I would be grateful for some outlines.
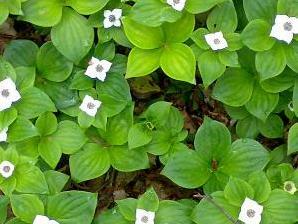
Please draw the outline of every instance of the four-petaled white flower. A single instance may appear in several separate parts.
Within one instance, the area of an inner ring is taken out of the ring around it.
[[[122,14],[122,9],[113,9],[112,11],[110,10],[105,10],[104,12],[104,16],[105,18],[103,24],[104,24],[104,28],[109,28],[113,26],[120,27],[121,25],[121,21],[120,21]]]
[[[0,111],[2,111],[11,107],[12,103],[18,101],[21,97],[18,91],[17,91],[15,83],[9,78],[6,78],[6,79],[0,82]]]
[[[167,0],[167,4],[171,5],[173,9],[178,10],[176,11],[181,11],[183,10],[185,6],[186,0]]]
[[[37,215],[34,220],[33,223],[34,224],[59,224],[58,222],[54,220],[50,220],[47,216],[39,215]]]
[[[155,214],[155,212],[148,211],[141,209],[136,209],[136,219],[135,224],[154,224]]]
[[[211,49],[215,51],[218,50],[224,49],[228,47],[228,44],[225,38],[224,37],[222,32],[215,32],[217,33],[213,33],[207,34],[204,36],[207,43],[211,48]]]
[[[9,178],[13,174],[15,167],[10,161],[2,161],[0,165],[0,174],[5,178]]]
[[[294,34],[298,34],[298,18],[294,17],[289,17],[286,15],[277,15],[275,19],[275,23],[272,28],[270,35],[270,36],[282,41],[284,41],[289,44],[292,42],[294,35]]]
[[[291,194],[296,194],[294,193],[298,190],[297,189],[294,182],[292,181],[288,181],[284,182],[284,190]]]
[[[8,128],[5,128],[1,130],[0,133],[0,142],[6,142],[7,138],[7,134]]]
[[[94,57],[93,56],[89,62],[89,65],[85,73],[85,75],[89,76],[91,78],[96,78],[102,81],[104,81],[106,77],[107,72],[109,71],[112,65],[112,63],[106,60],[100,60]]]
[[[261,221],[261,215],[263,211],[263,206],[260,205],[255,201],[248,198],[245,198],[245,199],[241,207],[241,211],[240,211],[238,219],[246,224],[259,224]]]
[[[101,105],[102,102],[98,100],[93,99],[91,96],[87,95],[84,98],[82,103],[79,108],[83,111],[90,116],[95,117],[95,116],[97,112],[97,111]]]

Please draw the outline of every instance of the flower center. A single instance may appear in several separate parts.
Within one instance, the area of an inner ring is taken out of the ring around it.
[[[147,216],[144,216],[141,218],[141,222],[146,223],[148,223],[149,219]]]
[[[3,171],[7,173],[11,170],[10,166],[4,166],[3,169]]]
[[[175,4],[179,4],[180,2],[180,0],[173,0],[174,5]]]
[[[247,213],[247,217],[252,218],[255,216],[256,212],[252,209],[248,209],[246,215]]]
[[[286,22],[286,24],[285,22],[283,26],[285,31],[292,31],[293,27],[293,26],[290,22]]]
[[[220,41],[217,37],[215,40],[214,38],[214,44],[218,45],[219,43],[220,45]]]
[[[4,89],[1,91],[1,95],[6,98],[10,95],[9,90],[8,89]]]
[[[98,72],[102,72],[104,69],[102,65],[97,65],[96,68],[97,73]]]
[[[287,183],[286,185],[285,183],[284,189],[287,191],[291,191],[293,187],[291,183]]]
[[[110,22],[115,22],[116,21],[116,17],[114,15],[110,15],[108,18]]]
[[[94,104],[90,102],[87,104],[87,108],[91,110],[95,108],[95,104]]]

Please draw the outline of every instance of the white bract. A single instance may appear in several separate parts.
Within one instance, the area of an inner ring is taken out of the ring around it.
[[[84,112],[90,116],[95,117],[95,116],[97,112],[97,111],[101,105],[102,102],[101,102],[98,100],[93,99],[91,96],[87,95],[84,98],[82,103],[79,108]]]
[[[5,178],[9,178],[13,174],[15,167],[10,161],[2,161],[0,165],[0,174]]]
[[[173,9],[178,10],[176,11],[181,11],[183,10],[185,6],[186,0],[167,0],[167,4],[171,5]]]
[[[289,17],[286,15],[277,15],[275,19],[275,23],[272,28],[270,35],[270,36],[282,41],[284,41],[289,44],[292,42],[294,35],[294,34],[298,34],[298,18],[294,17]]]
[[[9,78],[5,78],[7,79],[1,81],[0,84],[0,111],[2,111],[11,107],[12,103],[18,101],[21,97],[18,91],[17,91],[15,83]]]
[[[228,44],[225,38],[224,37],[222,32],[215,32],[217,33],[213,33],[207,34],[204,36],[207,43],[211,48],[213,50],[219,50],[224,49],[228,47]]]
[[[148,211],[141,209],[136,209],[136,219],[135,224],[154,224],[155,214],[155,212]]]
[[[288,181],[284,182],[284,190],[291,194],[296,194],[294,193],[298,190],[297,189],[294,182],[292,181]]]
[[[261,215],[263,211],[263,206],[260,205],[255,201],[248,198],[245,198],[245,199],[241,207],[241,211],[240,211],[238,219],[246,224],[259,224],[261,221]]]
[[[0,133],[0,142],[6,142],[7,138],[7,134],[8,128],[5,128],[1,130]]]
[[[106,60],[100,60],[94,57],[93,56],[89,62],[89,65],[85,73],[85,75],[89,76],[91,78],[96,78],[102,81],[104,81],[106,77],[107,72],[110,70],[112,63]]]
[[[121,21],[120,21],[122,14],[122,9],[116,9],[112,10],[105,10],[104,12],[104,16],[105,18],[103,24],[104,24],[104,28],[109,28],[113,26],[120,27],[121,25]]]
[[[39,215],[37,215],[34,220],[33,223],[34,224],[59,224],[58,222],[54,220],[50,220],[47,216]]]

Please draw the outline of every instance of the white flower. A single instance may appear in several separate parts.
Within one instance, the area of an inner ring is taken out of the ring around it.
[[[155,212],[148,211],[141,209],[136,209],[136,219],[135,224],[154,224],[155,214]]]
[[[10,161],[2,161],[0,165],[0,174],[5,178],[9,178],[13,174],[15,167]]]
[[[276,39],[284,41],[289,44],[292,42],[294,35],[294,34],[298,34],[298,18],[294,17],[289,17],[286,15],[277,15],[275,19],[275,23],[272,28],[270,35],[272,37],[276,38]]]
[[[298,190],[297,189],[294,182],[292,181],[287,181],[285,182],[284,183],[284,190],[289,193],[292,194],[296,194],[294,193]]]
[[[119,27],[121,26],[121,22],[120,19],[122,15],[122,9],[115,9],[111,11],[109,10],[105,10],[104,12],[104,16],[105,18],[103,24],[104,24],[104,28],[109,28],[113,26]]]
[[[5,128],[1,130],[0,133],[0,142],[6,142],[7,138],[7,134],[8,128]]]
[[[224,49],[228,47],[228,44],[225,38],[224,37],[222,32],[215,32],[217,33],[213,33],[207,34],[204,36],[207,43],[211,48],[213,50],[219,50]]]
[[[261,221],[261,215],[263,211],[263,206],[259,205],[257,202],[252,200],[246,197],[241,207],[241,211],[240,211],[238,219],[246,224],[259,224]]]
[[[79,108],[83,111],[90,116],[94,117],[96,115],[98,108],[102,105],[100,104],[103,103],[98,100],[93,99],[91,96],[87,95],[84,98],[82,103]]]
[[[176,11],[181,11],[183,10],[185,6],[186,0],[167,0],[167,4],[171,5],[173,9],[178,10]]]
[[[11,107],[12,103],[18,101],[21,97],[18,91],[17,91],[15,83],[9,78],[5,78],[7,79],[1,81],[0,84],[0,111],[2,111]]]
[[[110,70],[112,63],[106,60],[100,60],[94,57],[93,56],[89,62],[89,65],[85,73],[85,75],[89,76],[91,78],[96,78],[102,81],[104,81],[106,77],[106,73]]]
[[[41,215],[37,215],[34,220],[33,223],[34,224],[59,224],[58,222],[54,220],[50,220],[48,217]]]

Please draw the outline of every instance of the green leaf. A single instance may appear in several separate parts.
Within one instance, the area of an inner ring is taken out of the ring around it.
[[[289,155],[293,153],[298,152],[298,123],[295,124],[290,128],[288,136],[288,152],[287,154]]]
[[[279,1],[275,0],[253,0],[255,1],[247,0],[243,0],[243,5],[246,16],[247,17],[249,21],[256,19],[263,19],[271,23],[274,21],[276,13],[277,2]]]
[[[78,63],[83,57],[87,55],[92,46],[94,39],[94,31],[92,27],[88,23],[87,19],[69,8],[65,7],[63,10],[63,15],[61,21],[57,25],[52,28],[51,33],[52,42],[57,49],[62,54],[67,58],[73,62]]]
[[[83,70],[81,71],[76,72],[71,81],[71,83],[69,87],[70,89],[81,90],[87,90],[92,88],[93,86],[94,80],[89,78],[89,77],[84,74],[86,72]]]
[[[0,5],[0,25],[5,22],[5,21],[9,15],[9,11],[7,5],[1,2]]]
[[[233,142],[232,147],[232,154],[226,157],[222,164],[221,171],[235,177],[246,178],[248,174],[253,173],[251,172],[262,170],[266,166],[269,161],[269,153],[261,144],[254,140],[250,139],[240,139]]]
[[[241,38],[244,44],[251,49],[255,51],[266,51],[271,49],[276,42],[274,39],[269,36],[271,29],[271,25],[269,24],[265,21],[260,19],[256,19],[256,20],[251,21],[245,28],[241,34]]]
[[[97,44],[97,45],[94,50],[94,57],[107,60],[110,61],[115,57],[115,43],[111,41],[112,42],[101,43]]]
[[[126,220],[133,221],[135,221],[136,212],[138,200],[133,198],[125,198],[127,199],[117,200],[116,202],[120,212]]]
[[[202,200],[200,202],[194,209],[192,215],[192,219],[194,222],[199,224],[204,223],[221,224],[236,223],[240,209],[237,207],[230,204],[226,199],[223,192],[216,192],[211,195],[212,197],[207,196]]]
[[[39,74],[40,75],[45,78],[51,81],[60,82],[65,80],[69,77],[71,73],[73,68],[73,64],[67,59],[56,49],[52,43],[53,42],[46,42],[40,49],[37,55],[37,67]]]
[[[245,107],[241,106],[243,107],[233,107],[226,105],[224,105],[225,110],[226,110],[230,117],[236,120],[240,120],[245,118],[250,115],[245,108]]]
[[[230,106],[238,107],[242,106],[248,102],[252,96],[254,83],[254,77],[249,73],[239,68],[228,68],[224,74],[217,81],[213,91],[213,97],[218,100]]]
[[[133,48],[129,54],[128,59],[126,75],[126,78],[137,77],[139,77],[147,75],[153,72],[158,68],[159,68],[160,62],[160,57],[162,53],[162,49],[160,49],[144,50],[137,47]]]
[[[252,139],[256,138],[259,133],[258,125],[258,121],[257,118],[251,115],[248,116],[238,121],[236,127],[236,131],[237,135],[241,138],[252,138]]]
[[[194,15],[188,13],[184,13],[182,17],[180,19],[173,23],[164,23],[162,26],[165,36],[165,41],[168,43],[178,43],[186,41],[190,36],[194,29],[195,23],[195,19]]]
[[[297,16],[298,12],[297,1],[295,0],[279,0],[277,6],[277,13],[282,15],[282,14],[290,16]]]
[[[206,183],[210,176],[211,172],[209,168],[209,164],[201,158],[200,154],[194,151],[190,150],[188,151],[183,151],[175,153],[168,161],[162,172],[162,174],[169,178],[171,180],[178,185],[184,188],[190,188],[190,189],[199,187]],[[187,161],[187,163],[184,162]]]
[[[84,146],[83,150],[76,153],[70,156],[70,168],[71,174],[73,179],[78,182],[82,182],[88,180],[94,179],[101,176],[107,172],[110,167],[110,160],[108,152],[109,149],[108,149],[97,144],[89,143]]]
[[[13,40],[7,44],[3,55],[5,59],[11,63],[14,67],[25,66],[35,66],[36,58],[38,50],[38,46],[32,41],[28,40]]]
[[[147,210],[145,211],[150,211],[155,212],[158,210],[159,206],[159,200],[158,196],[155,191],[154,188],[150,187],[143,195],[142,194],[138,200],[137,207],[137,208]]]
[[[45,112],[49,111],[53,112],[57,111],[54,104],[48,96],[48,95],[39,89],[35,87],[31,87],[33,88],[28,88],[21,92],[21,100],[17,103],[16,107],[20,115],[25,117],[29,119],[34,118],[40,115]]]
[[[224,195],[228,202],[232,205],[239,207],[241,206],[246,197],[250,198],[254,198],[254,189],[245,181],[241,179],[232,177],[227,184],[224,190]]]
[[[214,32],[220,31],[226,33],[232,33],[236,30],[238,23],[237,14],[234,5],[235,4],[231,1],[226,1],[222,3],[217,5],[208,16],[207,21],[207,26],[209,30],[209,31]]]
[[[19,164],[16,171],[16,180],[17,178],[16,191],[17,191],[21,193],[38,194],[47,194],[48,192],[48,186],[46,181],[44,175],[39,168],[28,163],[23,163],[25,164]]]
[[[41,136],[44,136],[49,135],[53,133],[57,130],[57,120],[56,116],[52,113],[51,112],[47,112],[41,115],[40,115],[36,121],[35,125],[39,132]]]
[[[181,17],[181,13],[178,12],[172,9],[171,5],[163,4],[161,1],[157,0],[143,0],[141,1],[137,1],[134,5],[130,11],[130,17],[137,22],[148,26],[157,27],[161,25],[165,22],[169,22],[172,23],[176,21]]]
[[[51,137],[46,137],[41,139],[38,145],[38,150],[41,157],[51,168],[55,168],[57,165],[62,155],[61,147],[59,143],[55,141],[53,141]]]
[[[10,12],[10,14],[19,15],[23,15],[23,13],[21,7],[22,1],[20,0],[11,0],[13,1],[8,1],[7,4],[7,6]]]
[[[22,117],[18,117],[12,124],[9,128],[9,132],[8,139],[9,142],[16,142],[24,140],[39,135],[38,131],[34,125],[28,120]]]
[[[295,115],[298,117],[298,79],[296,79],[294,83],[293,94],[293,98],[292,96],[293,102],[293,107]]]
[[[34,86],[36,72],[35,67],[18,67],[15,69],[17,77],[16,84],[16,85],[21,92],[26,89]]]
[[[60,193],[65,186],[69,179],[69,176],[63,173],[57,171],[51,170],[49,170],[44,172],[45,177],[48,184],[49,189],[49,193],[52,195]]]
[[[164,42],[164,35],[162,30],[161,27],[151,27],[147,26],[137,23],[132,20],[128,18],[122,19],[123,23],[124,29],[126,35],[130,42],[136,46],[137,47],[143,49],[153,49],[158,48],[162,46]]]
[[[128,145],[130,149],[140,147],[149,143],[152,139],[152,132],[147,126],[145,123],[140,123],[133,125],[129,131],[128,136]]]
[[[220,77],[225,72],[226,68],[226,66],[220,61],[219,54],[216,53],[211,51],[207,51],[205,52],[199,56],[198,61],[198,65],[202,79],[203,79],[204,86],[207,87]]]
[[[212,8],[216,5],[225,1],[227,0],[208,0],[202,1],[192,0],[188,0],[186,3],[186,7],[185,5],[186,10],[193,14],[197,14],[200,13],[205,12]]]
[[[65,224],[71,224],[78,223],[91,224],[94,216],[97,203],[97,194],[93,193],[77,191],[69,191],[67,192],[63,192],[53,196],[48,196],[47,209],[47,215],[54,218],[57,222]]]
[[[67,121],[63,121],[58,124],[58,128],[57,130],[52,136],[53,141],[54,141],[58,142],[61,147],[62,152],[66,154],[72,154],[79,150],[85,143],[87,139],[84,133],[77,124],[71,121],[65,120]]]
[[[6,222],[7,216],[7,209],[9,202],[9,198],[6,196],[0,196],[0,223],[3,224],[4,224],[5,220]]]
[[[205,28],[200,28],[196,30],[192,33],[192,34],[190,38],[194,41],[196,45],[197,45],[202,49],[206,50],[210,48],[210,47],[207,43],[205,39],[205,35],[209,34],[210,32]]]
[[[12,65],[1,56],[0,57],[0,79],[1,81],[9,77],[14,81],[16,80],[16,73]]]
[[[44,206],[42,202],[37,195],[22,194],[20,195],[11,195],[10,200],[12,208],[14,214],[23,221],[24,221],[28,223],[32,223],[36,215],[43,215],[44,213]]]
[[[147,153],[140,150],[133,150],[135,149],[130,150],[125,146],[112,146],[112,147],[108,149],[109,155],[110,155],[111,165],[117,170],[123,172],[130,172],[143,169],[147,169],[149,166],[149,161]]]
[[[79,13],[85,15],[89,15],[97,12],[103,8],[109,1],[109,0],[71,0],[66,0],[67,4],[73,8]]]
[[[218,53],[220,62],[226,66],[233,67],[240,67],[238,59],[238,55],[236,51],[221,51]]]
[[[228,150],[230,150],[231,142],[231,136],[229,131],[227,127],[223,124],[217,121],[211,120],[210,118],[206,117],[205,117],[203,123],[198,130],[195,136],[194,145],[196,150],[204,152],[204,154],[209,154],[210,156],[208,157],[219,160],[226,155]]]
[[[195,84],[195,71],[196,63],[195,56],[191,48],[184,44],[178,43],[172,43],[174,44],[170,44],[166,45],[163,51],[160,61],[160,65],[164,72],[170,77],[176,80],[179,80],[191,83],[191,84]]]
[[[46,0],[27,0],[26,2],[22,3],[22,8],[24,15],[20,18],[23,20],[34,24],[39,26],[46,27],[50,27],[56,25],[60,20],[62,16],[62,10],[63,6],[61,1],[59,0],[54,0],[50,1]]]
[[[286,66],[286,55],[282,45],[276,44],[273,48],[267,51],[258,52],[256,55],[256,68],[260,75],[261,82],[262,81],[274,77],[282,73]]]
[[[287,60],[287,64],[291,69],[297,73],[298,73],[298,67],[297,63],[298,59],[298,43],[297,41],[293,41],[290,45],[287,46],[286,51],[285,50]]]
[[[266,201],[268,198],[271,192],[271,188],[270,183],[267,178],[264,172],[257,171],[249,175],[248,181],[249,185],[253,188],[254,192],[254,197],[253,197],[258,203],[262,203]]]
[[[272,93],[268,93],[262,89],[259,85],[260,84],[256,84],[251,97],[250,101],[245,104],[246,109],[253,115],[265,122],[267,118],[277,105],[279,100],[279,95],[277,94]]]
[[[7,127],[11,125],[9,124],[12,124],[17,117],[17,110],[14,108],[12,107],[10,108],[0,112],[0,130],[2,130],[2,129]]]
[[[258,123],[258,127],[262,135],[268,138],[279,138],[283,137],[283,130],[284,126],[283,121],[279,116],[275,114],[270,114],[266,121],[266,122],[259,121]]]
[[[158,211],[156,213],[155,222],[158,223],[166,223],[187,224],[192,224],[193,222],[190,217],[190,213],[191,213],[193,207],[190,208],[186,206],[181,203],[174,201],[165,200],[160,202]]]
[[[169,115],[171,108],[171,102],[159,101],[149,106],[145,112],[145,116],[148,122],[149,121],[155,127],[161,128],[162,127],[165,125],[166,125],[167,119]]]
[[[100,130],[99,131],[101,135],[109,144],[114,145],[122,145],[126,143],[128,139],[128,134],[129,130],[133,124],[133,111],[134,107],[133,105],[129,105],[119,114],[113,117],[109,118],[107,123],[105,132]]]
[[[271,192],[271,193],[268,199],[263,205],[264,206],[264,210],[262,216],[270,223],[282,224],[289,223],[294,223],[296,222],[298,218],[297,207],[297,199],[290,194],[282,190],[276,189]]]
[[[126,220],[121,214],[118,209],[117,207],[112,208],[114,209],[110,209],[103,212],[99,215],[97,216],[93,222],[95,224],[108,224],[112,223],[123,224],[131,224],[131,221]]]

